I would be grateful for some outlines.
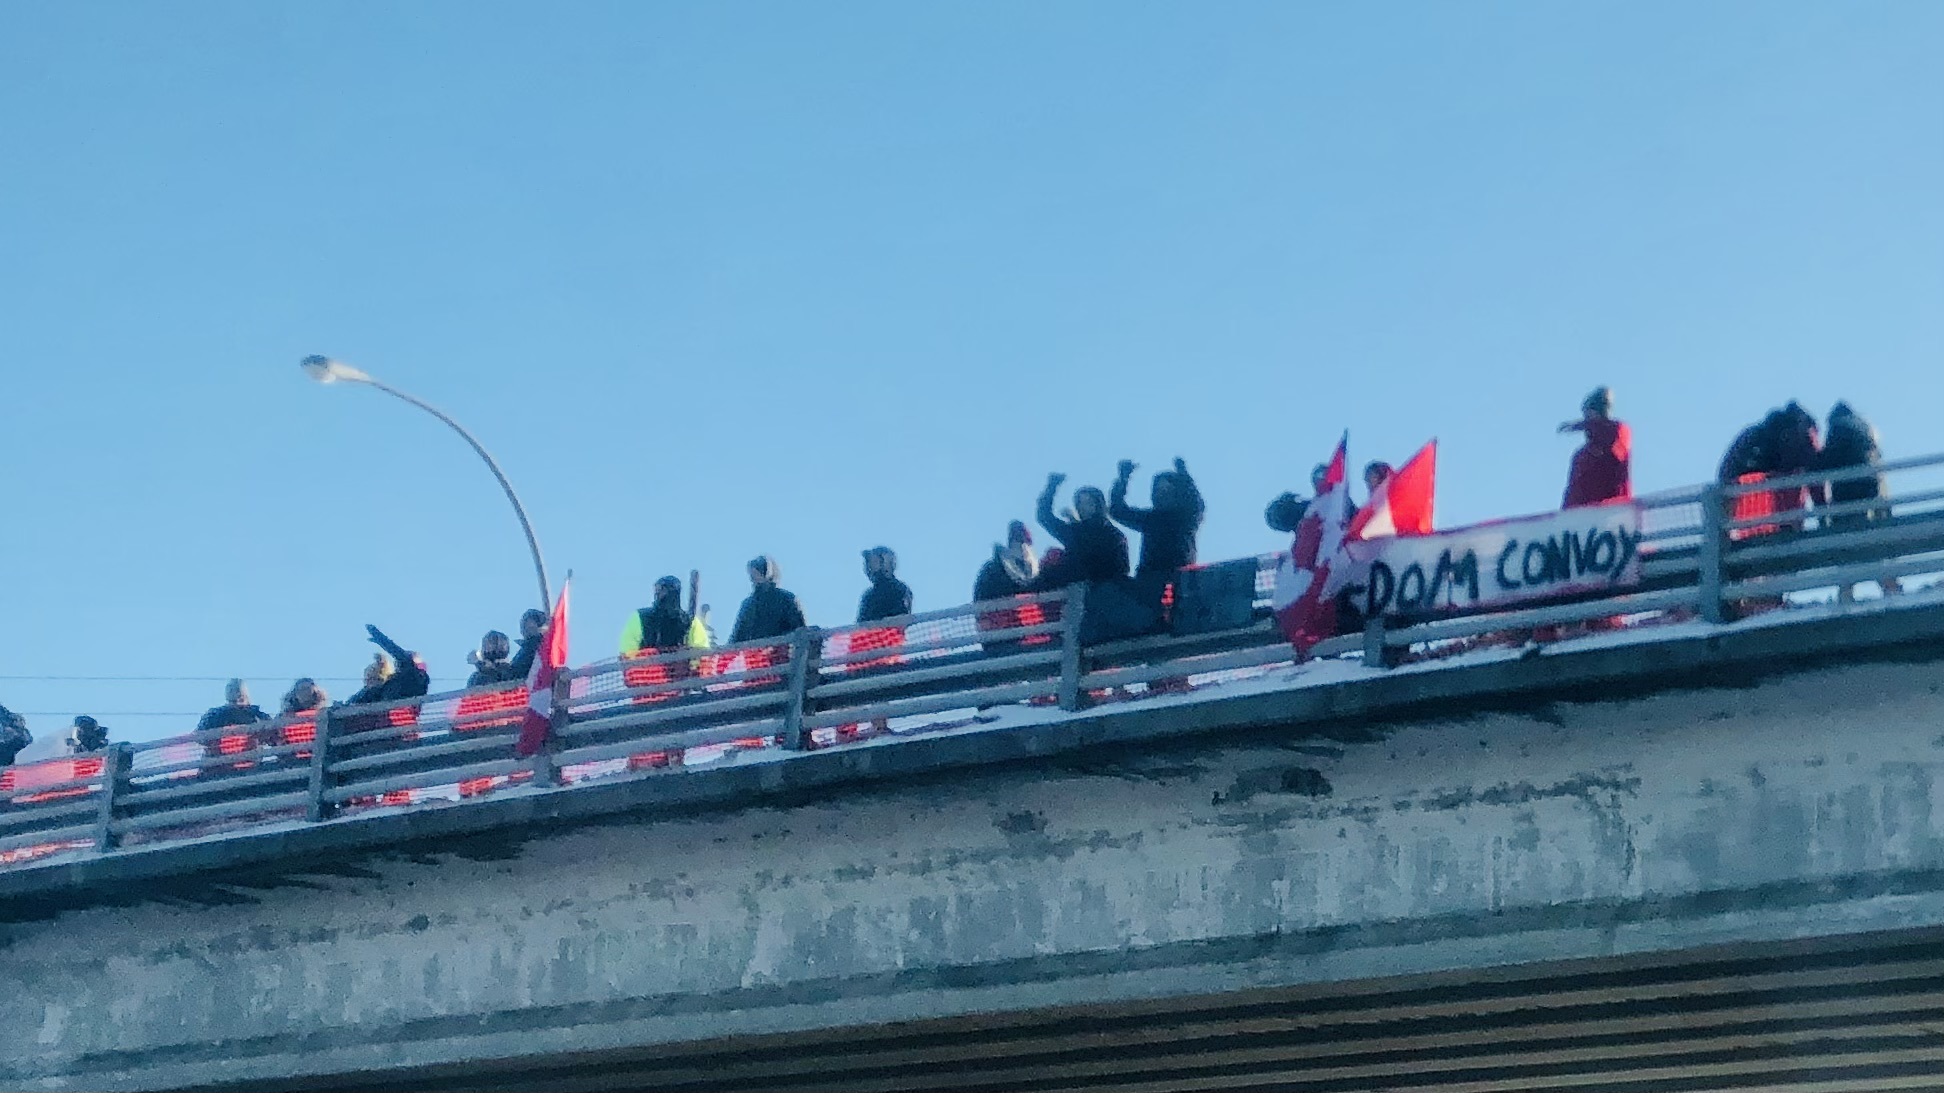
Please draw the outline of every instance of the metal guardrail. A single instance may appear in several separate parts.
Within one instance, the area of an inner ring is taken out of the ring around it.
[[[1278,554],[1257,559],[1256,621],[1238,629],[1185,636],[1151,636],[1082,645],[1086,588],[1013,598],[714,649],[658,652],[574,668],[555,680],[552,740],[531,760],[512,756],[529,697],[521,686],[445,693],[383,704],[331,709],[107,749],[95,754],[0,769],[0,868],[57,856],[98,855],[277,824],[330,822],[400,807],[457,803],[523,786],[556,790],[619,777],[658,777],[756,752],[775,758],[894,734],[975,727],[1022,705],[1067,712],[1238,679],[1292,666],[1296,658],[1267,612]],[[1381,619],[1316,647],[1312,657],[1357,659],[1372,669],[1481,642],[1505,644],[1632,623],[1700,618],[1718,623],[1802,591],[1944,571],[1944,454],[1847,472],[1674,491],[1641,498],[1643,581],[1617,593],[1414,621],[1393,628]],[[1835,505],[1813,512],[1736,516],[1737,499],[1816,483],[1927,473],[1936,479],[1897,498]]]

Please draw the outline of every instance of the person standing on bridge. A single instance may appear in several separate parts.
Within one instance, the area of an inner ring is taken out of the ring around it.
[[[1130,560],[1126,536],[1107,518],[1105,495],[1096,487],[1082,487],[1073,494],[1073,513],[1065,519],[1054,513],[1054,498],[1066,476],[1057,472],[1050,475],[1036,507],[1037,521],[1065,548],[1058,562],[1049,559],[1041,568],[1039,588],[1052,591],[1076,583],[1124,580],[1129,576]]]
[[[207,710],[199,721],[196,732],[204,732],[222,728],[247,726],[270,720],[270,716],[257,706],[251,703],[247,684],[242,679],[230,679],[225,687],[225,704]]]
[[[857,622],[861,624],[911,614],[914,601],[912,592],[907,584],[896,577],[897,558],[895,552],[889,547],[880,546],[863,551],[863,567],[870,586],[863,594],[860,600]]]
[[[1827,437],[1818,457],[1818,469],[1833,472],[1875,468],[1882,462],[1879,440],[1874,427],[1844,401],[1838,401],[1829,413]],[[1827,498],[1832,506],[1850,505],[1861,506],[1863,511],[1823,516],[1821,522],[1827,529],[1839,532],[1865,531],[1871,523],[1889,520],[1888,494],[1881,472],[1827,483]],[[1893,595],[1902,591],[1895,577],[1884,577],[1878,583],[1884,595]],[[1841,586],[1838,593],[1839,602],[1854,602],[1854,584]]]
[[[395,666],[390,678],[381,686],[378,701],[387,702],[424,696],[429,690],[430,677],[422,656],[401,646],[386,635],[374,625],[368,624],[366,628],[369,639],[390,655]]]
[[[630,619],[621,638],[620,651],[622,656],[631,656],[644,652],[669,651],[692,647],[707,648],[709,644],[706,632],[698,625],[694,616],[682,606],[682,582],[674,575],[665,575],[655,582],[652,606],[638,609]]]
[[[329,704],[328,695],[311,677],[298,678],[282,700],[281,715],[289,716],[321,710]]]
[[[1631,499],[1630,463],[1631,427],[1612,417],[1612,397],[1610,388],[1601,385],[1582,402],[1580,420],[1563,423],[1558,430],[1562,434],[1578,432],[1585,436],[1584,444],[1573,454],[1562,508],[1572,508],[1601,505]]]
[[[507,682],[524,681],[524,677],[515,675],[510,655],[512,648],[510,638],[502,632],[494,630],[484,634],[479,649],[468,652],[467,661],[474,669],[468,680],[468,688],[496,686]]]
[[[1205,515],[1205,503],[1183,460],[1176,458],[1172,470],[1155,474],[1151,486],[1151,508],[1139,509],[1127,504],[1127,492],[1136,463],[1125,459],[1118,463],[1118,474],[1110,494],[1108,510],[1113,520],[1142,534],[1136,577],[1158,585],[1167,583],[1177,571],[1196,562],[1198,532]]]
[[[774,559],[766,555],[759,555],[748,563],[747,570],[753,592],[742,602],[730,639],[732,644],[782,637],[793,633],[807,624],[799,602],[795,595],[779,587],[780,569]]]
[[[532,666],[545,639],[550,623],[548,614],[538,609],[528,609],[521,617],[519,626],[521,637],[518,652],[512,657],[511,666],[512,678],[523,682],[529,678]]]
[[[84,755],[107,748],[109,741],[109,730],[91,716],[81,715],[74,719],[68,743],[68,748],[71,755]]]

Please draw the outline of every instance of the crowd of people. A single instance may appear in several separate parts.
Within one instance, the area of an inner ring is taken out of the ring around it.
[[[1032,529],[1015,519],[971,583],[972,601],[982,603],[1086,584],[1089,598],[1084,640],[1153,629],[1164,619],[1164,592],[1180,570],[1197,562],[1197,539],[1206,514],[1203,497],[1184,460],[1177,460],[1153,477],[1147,508],[1128,503],[1136,463],[1122,460],[1109,490],[1087,485],[1073,491],[1067,508],[1056,506],[1066,475],[1050,473],[1035,505],[1036,522],[1055,544],[1037,556]],[[1875,429],[1846,403],[1838,402],[1827,417],[1826,440],[1814,417],[1793,400],[1737,434],[1718,469],[1721,484],[1744,486],[1770,479],[1867,467],[1882,462]],[[1631,499],[1631,429],[1613,415],[1613,392],[1601,386],[1583,400],[1580,417],[1559,427],[1584,439],[1571,458],[1562,507],[1601,505]],[[1774,515],[1776,529],[1800,528],[1803,509],[1840,505],[1847,508],[1822,518],[1825,527],[1855,529],[1887,516],[1887,496],[1880,473],[1746,494],[1729,514],[1739,521]],[[651,604],[632,614],[619,641],[623,657],[714,646],[716,642],[691,578],[689,603],[684,606],[682,582],[672,575],[656,580]],[[772,556],[758,555],[746,565],[751,589],[736,616],[729,638],[731,644],[785,638],[808,624],[797,597],[782,587],[780,568]],[[430,688],[425,659],[369,625],[368,637],[380,650],[364,668],[361,688],[336,706],[353,707],[422,697]],[[548,615],[531,609],[520,618],[518,643],[499,630],[489,631],[468,658],[470,688],[526,681],[546,634]],[[334,705],[316,679],[300,678],[283,697],[276,715],[253,703],[244,680],[229,680],[224,702],[203,714],[197,731],[241,728]],[[855,621],[864,625],[913,613],[913,592],[897,575],[898,555],[888,546],[863,551],[864,590]],[[0,767],[11,764],[32,739],[24,717],[0,706]],[[1272,529],[1294,533],[1312,500],[1290,491],[1269,502],[1264,519]],[[69,752],[80,755],[107,746],[110,733],[92,717],[80,716],[69,730]],[[1389,464],[1374,461],[1363,470],[1363,485],[1373,493],[1395,472]],[[1326,467],[1312,472],[1312,495],[1322,493]],[[1141,535],[1138,554],[1131,553],[1128,532]],[[1883,580],[1885,593],[1899,591],[1894,579]],[[1339,609],[1355,614],[1347,598]]]

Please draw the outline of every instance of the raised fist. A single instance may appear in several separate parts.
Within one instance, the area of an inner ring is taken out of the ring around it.
[[[1131,476],[1137,465],[1134,461],[1124,459],[1119,461],[1118,466],[1118,471],[1120,478],[1125,479]]]

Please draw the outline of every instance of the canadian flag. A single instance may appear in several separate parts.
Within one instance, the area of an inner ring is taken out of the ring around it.
[[[1376,546],[1362,547],[1364,543],[1389,537],[1431,534],[1434,525],[1437,441],[1433,439],[1421,448],[1403,467],[1395,471],[1373,490],[1364,508],[1352,519],[1342,544],[1343,556],[1333,565],[1322,594],[1331,598],[1344,587],[1362,581],[1379,550]]]
[[[1273,609],[1281,630],[1303,657],[1317,643],[1335,634],[1335,606],[1324,594],[1332,561],[1339,553],[1350,522],[1346,433],[1335,451],[1318,494],[1298,524],[1290,553],[1281,559],[1272,599]]]
[[[1431,533],[1434,523],[1437,440],[1432,439],[1401,468],[1387,478],[1371,493],[1368,502],[1351,523],[1346,540],[1355,541],[1398,535],[1422,535]]]
[[[553,685],[558,675],[566,666],[568,658],[568,611],[570,579],[563,584],[559,597],[554,606],[544,645],[531,668],[527,682],[528,702],[514,754],[524,758],[536,754],[550,735],[552,726]]]

